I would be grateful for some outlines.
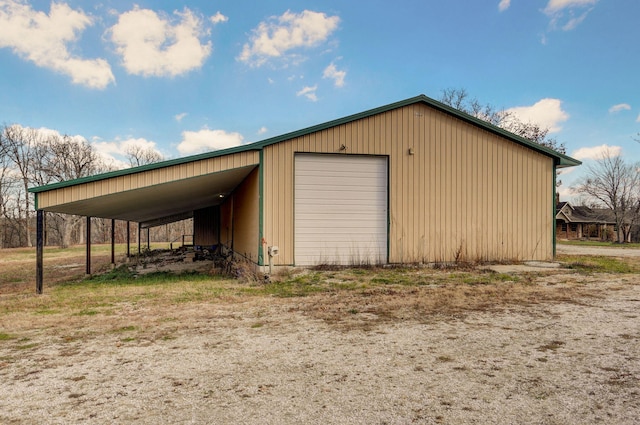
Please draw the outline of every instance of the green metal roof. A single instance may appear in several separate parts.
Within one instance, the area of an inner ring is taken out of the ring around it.
[[[421,103],[429,106],[493,133],[499,135],[519,144],[553,158],[558,168],[576,166],[581,165],[580,161],[519,136],[423,95],[418,96],[341,118],[299,130],[253,143],[227,149],[214,151],[135,167],[42,186],[30,188],[28,192],[37,193],[80,184],[167,167],[236,153],[254,150],[261,150],[267,146],[365,118],[410,105]]]

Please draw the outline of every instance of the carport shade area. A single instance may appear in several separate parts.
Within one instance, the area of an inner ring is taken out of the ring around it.
[[[140,223],[143,228],[175,221],[174,217],[191,213],[195,210],[211,206],[219,205],[249,174],[256,166],[243,167],[145,187],[69,203],[56,205],[44,209],[47,211],[91,217],[107,218],[130,221]]]
[[[108,219],[119,220],[138,223],[139,228],[148,228],[193,217],[195,211],[218,206],[225,202],[258,166],[258,156],[254,151],[236,155],[232,155],[225,160],[217,156],[198,161],[191,158],[189,163],[183,160],[116,172],[84,179],[30,189],[36,195],[37,215],[37,226],[36,293],[43,293],[44,212],[53,212],[83,216],[87,217],[87,273],[90,273],[90,218],[95,217]],[[114,240],[112,231],[112,263]]]

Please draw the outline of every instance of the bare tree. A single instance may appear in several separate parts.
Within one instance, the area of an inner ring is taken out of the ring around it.
[[[65,181],[89,176],[101,171],[101,162],[94,148],[86,139],[80,138],[73,138],[67,135],[51,137],[46,141],[47,155],[40,162],[40,171],[50,179],[57,181]]]
[[[125,150],[125,154],[129,162],[132,167],[139,166],[162,161],[164,159],[163,155],[154,149],[150,147],[144,147],[137,145],[132,145],[128,146]]]
[[[0,132],[0,151],[2,158],[0,173],[0,205],[5,231],[9,225],[18,226],[19,232],[11,232],[12,241],[17,233],[20,240],[12,245],[21,246],[32,244],[32,195],[28,192],[28,188],[35,185],[39,186],[61,181],[81,178],[109,169],[86,139],[77,137],[61,136],[58,133],[23,127],[19,125],[5,125]],[[47,225],[57,236],[62,246],[68,246],[74,228],[81,221],[79,217],[51,214]]]
[[[33,170],[37,168],[37,163],[42,154],[42,136],[36,129],[25,128],[18,125],[13,125],[9,126],[5,126],[0,133],[0,150],[11,162],[21,182],[20,193],[16,194],[22,201],[18,206],[18,213],[20,221],[23,223],[26,241],[26,246],[32,246],[31,239],[30,219],[31,215],[31,197],[28,193],[28,188],[33,182]]]
[[[623,158],[607,149],[601,155],[594,164],[588,166],[585,176],[572,188],[574,192],[588,196],[610,209],[613,213],[616,226],[616,240],[621,243],[628,240],[632,226],[637,223],[640,213],[640,178],[639,165],[626,162]]]
[[[39,170],[34,170],[34,175],[38,176],[38,185],[47,184],[52,181],[56,182],[83,178],[106,170],[106,166],[100,158],[93,147],[86,139],[78,137],[60,136],[55,135],[45,140],[46,154],[42,156],[39,162]],[[82,217],[64,214],[50,214],[49,225],[58,237],[58,244],[62,247],[69,246],[75,229],[83,223]]]
[[[556,139],[549,136],[549,129],[542,127],[536,123],[524,122],[512,113],[503,109],[497,109],[490,104],[482,104],[477,98],[471,97],[465,89],[448,88],[442,91],[441,102],[476,118],[481,119],[491,124],[504,129],[517,135],[562,153],[566,153],[566,149],[563,143],[559,143]]]
[[[0,249],[12,245],[7,242],[10,241],[9,234],[15,234],[15,231],[20,229],[10,229],[13,209],[11,206],[11,202],[16,182],[15,176],[13,174],[11,164],[7,156],[0,152],[0,228],[2,231],[0,235]]]

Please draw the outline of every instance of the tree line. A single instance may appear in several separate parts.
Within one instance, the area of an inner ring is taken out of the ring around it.
[[[35,235],[35,208],[32,194],[28,193],[28,188],[81,178],[117,169],[113,160],[109,161],[99,154],[93,145],[82,137],[62,135],[56,132],[25,127],[15,124],[3,126],[0,130],[0,248],[33,246]],[[46,213],[45,232],[47,244],[65,247],[76,244],[84,243],[86,222],[83,217],[54,213]],[[164,159],[156,150],[132,145],[123,154],[131,167],[160,161]],[[99,243],[110,241],[111,220],[95,218],[92,222],[92,239]],[[171,240],[174,236],[168,227],[154,230],[153,239]],[[126,240],[126,223],[118,222],[116,229],[116,239],[122,242]]]

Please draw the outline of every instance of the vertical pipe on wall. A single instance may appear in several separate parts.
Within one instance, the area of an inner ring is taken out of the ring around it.
[[[91,275],[91,217],[87,215],[86,222],[86,275]]]
[[[44,231],[43,227],[44,221],[44,210],[37,210],[36,215],[36,294],[42,294],[43,290],[43,259],[44,239],[43,235]]]

